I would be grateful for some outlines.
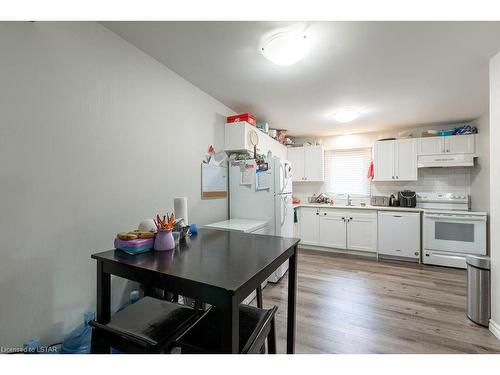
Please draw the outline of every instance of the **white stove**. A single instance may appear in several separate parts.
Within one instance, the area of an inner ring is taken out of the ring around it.
[[[470,211],[470,198],[467,194],[445,193],[417,193],[417,207],[424,209],[423,224],[423,263],[462,268],[466,268],[466,255],[486,255],[486,228],[487,214],[483,212],[476,212]]]
[[[417,193],[417,207],[430,210],[463,211],[469,211],[470,207],[470,198],[467,194],[447,193]]]

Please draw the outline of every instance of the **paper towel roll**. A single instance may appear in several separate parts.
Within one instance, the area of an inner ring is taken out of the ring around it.
[[[184,220],[185,224],[189,224],[188,218],[188,214],[187,197],[176,197],[178,198],[174,198],[174,214],[176,219],[181,218],[185,219]]]

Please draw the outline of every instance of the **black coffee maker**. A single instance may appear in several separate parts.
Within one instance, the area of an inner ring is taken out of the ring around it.
[[[405,191],[401,191],[398,193],[399,203],[400,207],[407,207],[412,208],[416,207],[416,192],[415,192],[408,190],[403,190]]]

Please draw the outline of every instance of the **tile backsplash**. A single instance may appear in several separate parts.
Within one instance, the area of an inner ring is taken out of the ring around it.
[[[449,167],[445,168],[426,168],[418,169],[418,181],[396,182],[371,182],[371,195],[389,195],[402,190],[410,190],[418,192],[446,192],[470,194],[471,179],[470,172],[470,168],[460,167]]]
[[[471,194],[471,169],[463,167],[449,167],[445,168],[424,168],[418,169],[418,180],[405,182],[401,181],[395,182],[390,181],[386,182],[371,182],[371,195],[383,195],[387,196],[403,190],[410,190],[418,192],[446,192],[467,194]],[[293,194],[305,202],[309,196],[323,192],[327,193],[324,189],[324,183],[300,183],[293,183]]]

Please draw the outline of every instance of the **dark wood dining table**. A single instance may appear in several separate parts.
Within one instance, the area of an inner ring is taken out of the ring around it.
[[[180,242],[179,246],[173,250],[160,252],[154,251],[133,255],[117,250],[111,250],[94,254],[92,258],[97,260],[97,322],[104,324],[110,321],[111,313],[111,274],[150,286],[163,289],[213,305],[220,315],[221,329],[222,334],[220,338],[223,351],[229,353],[239,353],[239,304],[260,285],[282,264],[289,260],[287,315],[287,336],[286,353],[294,353],[296,314],[297,263],[297,247],[299,239],[207,229],[200,229],[197,235]]]

